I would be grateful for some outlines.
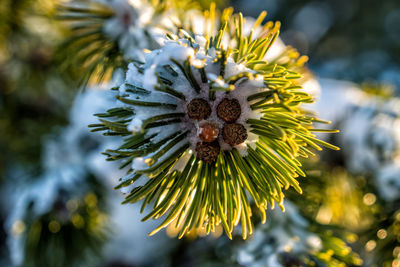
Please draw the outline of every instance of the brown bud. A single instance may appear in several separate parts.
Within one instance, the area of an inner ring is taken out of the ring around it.
[[[200,125],[199,133],[199,137],[202,141],[207,142],[211,142],[215,140],[218,137],[219,131],[218,125],[214,123],[206,122]]]
[[[231,123],[233,124],[225,124],[223,128],[222,133],[223,138],[226,143],[232,146],[238,145],[244,142],[247,138],[248,137],[247,132],[244,126],[240,124],[236,123]]]
[[[218,117],[226,122],[230,123],[234,122],[240,117],[241,113],[241,107],[239,101],[236,99],[231,99],[225,98],[218,104],[217,109],[217,113]]]
[[[196,152],[197,158],[201,160],[206,163],[210,163],[215,162],[218,156],[220,151],[220,149],[219,142],[215,141],[210,143],[202,142],[198,142],[196,146]]]
[[[191,100],[190,102],[187,106],[187,111],[189,118],[190,118],[194,120],[202,120],[206,119],[210,116],[211,112],[211,108],[209,104],[206,100],[198,98]]]

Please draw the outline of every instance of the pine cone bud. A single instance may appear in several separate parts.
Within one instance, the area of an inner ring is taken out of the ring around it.
[[[193,119],[194,120],[202,120],[206,119],[210,116],[211,112],[211,108],[207,101],[203,99],[197,98],[190,101],[190,102],[187,106],[187,111],[189,118]]]
[[[235,123],[231,123],[233,124],[225,124],[223,128],[223,132],[222,133],[224,141],[228,144],[232,146],[238,145],[242,143],[246,140],[248,136],[245,127],[241,124]]]
[[[218,117],[226,122],[230,123],[234,122],[240,117],[241,113],[241,107],[239,101],[236,99],[231,99],[225,98],[218,104],[217,109],[217,113]]]
[[[198,142],[196,146],[197,158],[201,160],[206,163],[211,163],[215,162],[218,156],[220,151],[220,147],[218,142],[215,141],[210,143],[202,142]]]
[[[219,131],[218,125],[217,125],[214,123],[206,122],[200,125],[199,133],[199,137],[202,141],[207,142],[213,142],[218,137]]]

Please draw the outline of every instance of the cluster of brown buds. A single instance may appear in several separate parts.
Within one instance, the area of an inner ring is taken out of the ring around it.
[[[209,103],[205,99],[197,98],[191,101],[187,106],[187,114],[190,119],[199,121],[199,126],[198,137],[201,141],[197,142],[196,147],[196,154],[199,159],[206,163],[211,163],[217,160],[220,150],[220,145],[219,140],[220,140],[231,146],[235,146],[244,142],[248,137],[246,129],[243,125],[236,122],[241,115],[241,107],[239,101],[236,99],[225,98],[217,105],[216,112],[218,118],[223,123],[217,123],[213,121],[207,121],[212,113],[212,109]],[[221,136],[223,139],[217,138]]]

